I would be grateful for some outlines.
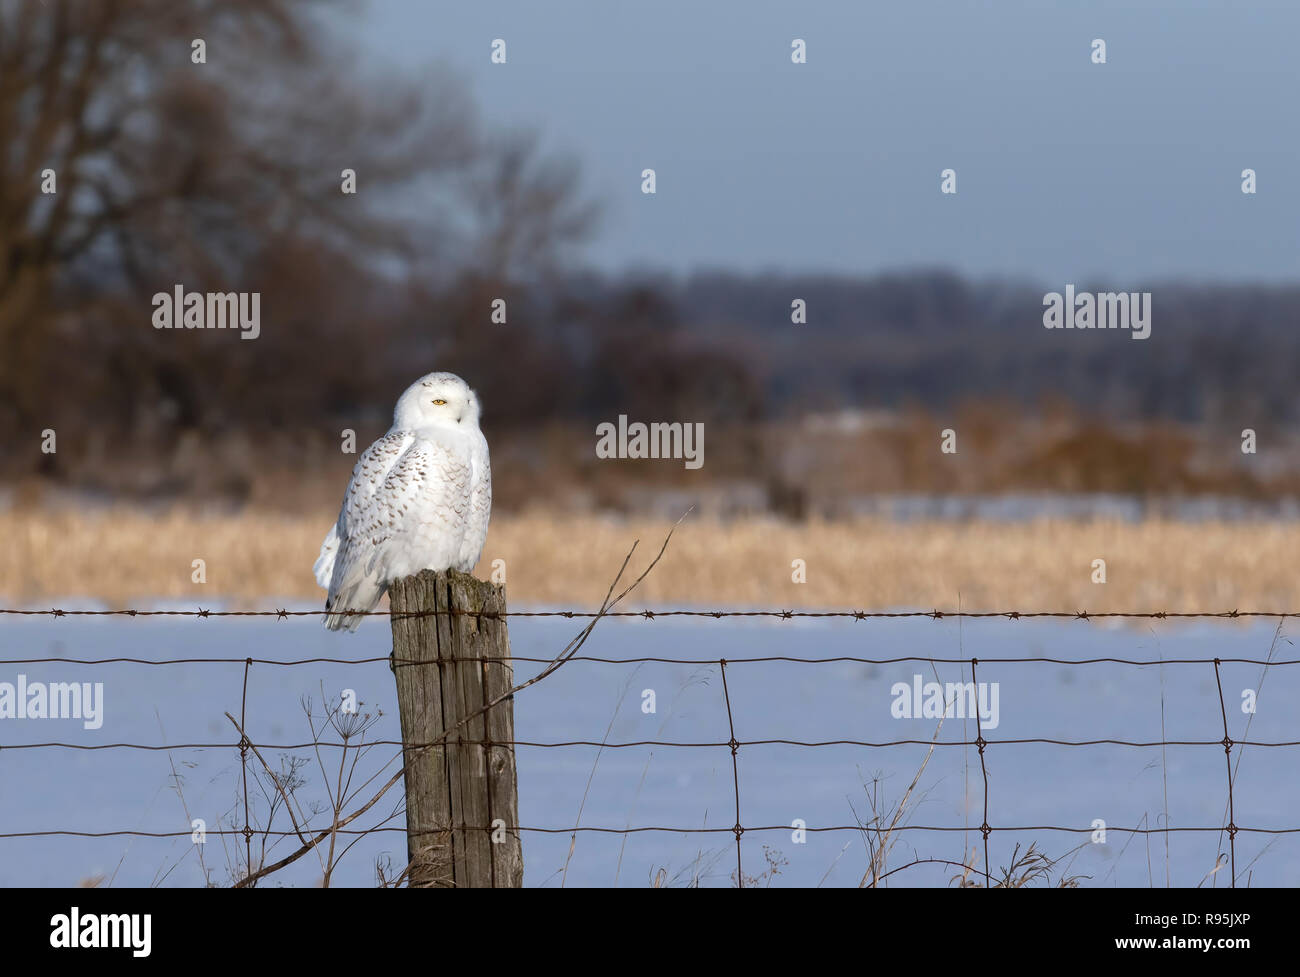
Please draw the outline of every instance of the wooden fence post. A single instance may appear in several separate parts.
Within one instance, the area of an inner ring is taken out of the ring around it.
[[[513,698],[508,698],[449,735],[445,744],[418,752],[418,744],[427,743],[513,686],[506,619],[480,615],[506,612],[504,589],[459,571],[427,571],[395,581],[390,588],[393,653],[404,754],[410,886],[415,887],[521,887],[523,865],[519,830],[514,741]]]

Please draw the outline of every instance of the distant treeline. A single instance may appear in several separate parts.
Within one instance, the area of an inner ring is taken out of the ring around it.
[[[1166,421],[1263,428],[1297,421],[1300,360],[1300,287],[1152,285],[1152,336],[1138,342],[1122,331],[1045,330],[1042,323],[1043,286],[971,282],[943,273],[900,274],[863,279],[701,275],[684,280],[554,276],[519,287],[470,276],[434,292],[413,282],[400,285],[322,256],[271,254],[238,289],[262,292],[261,335],[247,343],[235,331],[154,330],[147,301],[118,296],[69,329],[71,341],[46,343],[25,384],[35,395],[24,411],[3,413],[7,468],[32,469],[41,428],[62,426],[74,438],[88,424],[99,441],[164,453],[189,432],[322,435],[358,425],[383,426],[398,394],[413,377],[435,368],[457,371],[481,392],[488,435],[593,425],[625,413],[632,419],[698,421],[742,425],[846,408],[943,408],[985,400],[1021,405],[1027,414],[1054,403],[1101,422]],[[807,323],[791,323],[791,304],[806,302]],[[504,300],[505,323],[491,321],[496,299]]]
[[[787,412],[846,404],[946,406],[971,399],[1010,399],[1031,407],[1048,400],[1065,399],[1085,413],[1112,420],[1131,419],[1240,424],[1296,421],[1300,415],[1300,286],[1217,285],[1171,282],[1075,282],[1076,289],[1102,292],[1120,289],[1150,292],[1152,311],[1151,337],[1140,341],[1119,330],[1050,330],[1043,327],[1044,294],[1063,291],[1065,283],[972,282],[945,272],[915,272],[855,280],[826,277],[697,275],[670,292],[692,333],[732,348],[759,380],[767,407]],[[806,299],[808,324],[790,324],[791,301]]]

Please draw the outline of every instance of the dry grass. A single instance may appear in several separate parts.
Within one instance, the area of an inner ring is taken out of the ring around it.
[[[1207,524],[1043,521],[1020,524],[932,522],[901,524],[872,520],[794,524],[772,520],[717,522],[687,520],[657,570],[641,587],[645,605],[687,604],[726,607],[954,608],[959,594],[965,608],[1039,608],[1099,611],[1291,608],[1300,582],[1300,523]],[[159,598],[229,599],[258,606],[274,599],[320,599],[310,568],[332,514],[207,516],[180,512],[153,514],[127,509],[96,513],[41,511],[0,513],[0,595],[23,602],[80,596],[116,604]],[[652,520],[530,514],[495,517],[477,576],[488,576],[494,559],[506,560],[507,590],[513,604],[588,605],[598,600],[634,538],[647,540],[639,561],[650,560],[650,541],[661,538],[668,524]],[[1092,560],[1105,558],[1108,583],[1092,584]],[[807,563],[807,583],[792,583],[792,560]],[[196,558],[207,563],[207,583],[190,582]]]
[[[758,519],[722,523],[690,519],[679,529],[660,567],[642,586],[638,606],[670,605],[863,608],[955,608],[959,596],[966,609],[1151,610],[1285,609],[1295,606],[1300,578],[1300,523],[1046,522],[1028,523],[890,523],[877,520],[795,523]],[[95,513],[39,510],[0,512],[0,593],[9,602],[85,596],[117,604],[161,598],[229,599],[246,606],[266,606],[276,599],[320,599],[310,568],[333,513],[206,515],[118,510]],[[536,514],[495,517],[478,575],[488,576],[493,559],[506,560],[508,593],[513,604],[588,607],[598,602],[634,537],[644,541],[635,564],[643,567],[668,527],[664,521]],[[1106,559],[1108,583],[1093,584],[1091,562]],[[791,564],[797,558],[807,563],[807,583],[793,584]],[[206,584],[192,583],[192,560],[206,560]]]

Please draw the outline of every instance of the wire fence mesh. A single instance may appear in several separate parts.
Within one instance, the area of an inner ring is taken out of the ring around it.
[[[545,834],[593,833],[627,835],[655,832],[686,834],[729,834],[735,837],[736,883],[743,888],[742,839],[747,834],[791,831],[791,824],[743,824],[740,751],[774,745],[811,749],[844,746],[868,749],[915,745],[939,748],[976,748],[980,761],[983,808],[981,823],[973,827],[983,837],[984,885],[996,884],[989,863],[989,837],[996,832],[1055,832],[1089,834],[1092,826],[1052,824],[990,824],[987,755],[989,749],[1029,744],[1074,748],[1105,746],[1144,748],[1176,746],[1221,749],[1225,757],[1226,822],[1217,825],[1107,826],[1120,834],[1218,833],[1227,836],[1230,885],[1237,886],[1236,837],[1240,832],[1267,835],[1300,834],[1300,826],[1266,827],[1236,824],[1232,750],[1245,747],[1298,748],[1300,740],[1231,739],[1220,669],[1223,664],[1252,664],[1268,668],[1300,665],[1300,659],[1234,657],[1141,659],[1110,657],[1076,659],[1042,656],[941,658],[929,655],[808,657],[789,655],[714,657],[645,656],[620,658],[575,654],[564,660],[626,666],[647,663],[719,666],[729,739],[707,741],[575,739],[552,742],[518,738],[507,743],[460,739],[461,744],[557,749],[584,747],[619,749],[650,747],[729,751],[735,822],[729,827],[650,825],[615,827],[584,825],[561,827],[518,825],[513,831]],[[976,738],[864,740],[848,738],[817,740],[738,737],[727,669],[751,664],[775,661],[809,665],[842,662],[883,665],[907,662],[969,665],[972,684],[978,684],[979,666],[1045,663],[1073,666],[1108,664],[1137,667],[1174,666],[1213,668],[1222,724],[1214,738],[1135,740],[1113,738],[1069,739],[1046,737],[986,738],[976,709]],[[1069,619],[1079,621],[1106,619],[1287,619],[1300,617],[1300,612],[1256,611],[1185,612],[987,611],[734,610],[649,610],[596,612],[577,610],[515,611],[480,616],[511,618],[690,618],[849,619]],[[348,743],[318,739],[285,743],[253,742],[244,735],[231,739],[155,744],[127,742],[92,744],[66,742],[0,743],[0,752],[36,750],[102,751],[119,750],[156,752],[189,749],[229,749],[240,754],[245,822],[242,827],[207,830],[208,834],[244,837],[247,865],[252,866],[251,837],[304,837],[301,830],[254,829],[250,823],[247,768],[250,751],[348,748]],[[380,656],[353,658],[315,657],[287,660],[249,657],[91,658],[50,656],[0,659],[0,665],[41,665],[45,664],[174,666],[212,663],[243,668],[239,730],[247,730],[248,679],[253,666],[288,668],[312,665],[439,664]],[[321,617],[319,611],[264,610],[34,609],[0,608],[0,616],[96,617],[291,618]],[[146,831],[127,828],[101,831],[57,828],[27,831],[0,831],[0,839],[59,836],[92,838],[115,837],[177,838],[190,831]],[[405,832],[405,827],[383,824],[366,828],[331,827],[324,833],[353,836],[381,832]],[[891,831],[967,832],[972,826],[900,823]],[[863,832],[864,824],[803,825],[807,833]],[[441,745],[379,739],[366,742],[367,747],[417,748]],[[552,663],[552,658],[511,656],[511,662]],[[452,610],[402,613],[405,617],[466,613]],[[494,825],[456,825],[463,830],[493,832]],[[366,611],[369,616],[393,617],[389,610]],[[918,859],[911,864],[934,862],[957,865],[942,859]]]

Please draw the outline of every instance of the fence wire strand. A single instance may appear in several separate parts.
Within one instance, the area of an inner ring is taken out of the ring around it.
[[[363,610],[342,610],[330,612],[352,616],[416,619],[431,616],[470,616],[487,619],[540,618],[587,619],[599,617],[648,619],[682,617],[723,619],[730,618],[823,619],[850,618],[855,620],[924,618],[941,619],[974,619],[1005,618],[1010,619],[1063,618],[1083,620],[1103,619],[1288,618],[1300,617],[1300,611],[1241,611],[1236,609],[1216,612],[1191,611],[1092,612],[1086,611],[944,611],[939,609],[898,611],[827,610],[820,611],[775,609],[725,610],[675,609],[629,611],[560,610],[487,612],[454,608],[398,612],[387,609]],[[0,615],[69,617],[76,616],[182,617],[212,618],[235,617],[274,617],[281,619],[324,616],[324,611],[275,609],[216,610],[200,608],[191,610],[171,609],[120,609],[0,608]]]

